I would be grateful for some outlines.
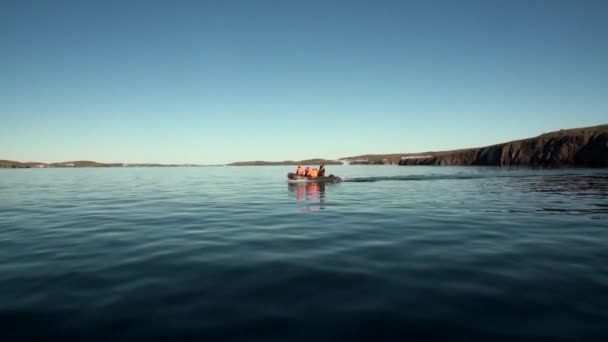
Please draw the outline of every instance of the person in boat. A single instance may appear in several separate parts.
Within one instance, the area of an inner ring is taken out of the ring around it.
[[[318,170],[318,177],[324,177],[325,175],[325,168],[323,163],[321,163]]]
[[[309,166],[307,166],[305,170],[304,175],[308,177],[309,175],[310,177],[310,174],[311,170]]]
[[[304,174],[304,170],[301,166],[300,164],[297,168],[296,173],[296,175],[303,176]]]
[[[313,168],[310,173],[310,178],[317,178],[318,176],[318,172],[317,168]]]

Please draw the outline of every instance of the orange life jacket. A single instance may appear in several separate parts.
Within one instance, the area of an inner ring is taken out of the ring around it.
[[[313,169],[311,170],[311,174],[310,176],[314,178],[316,178],[318,174],[318,173],[317,169]]]
[[[296,175],[303,175],[304,173],[304,171],[302,167],[301,166],[297,168]]]
[[[311,171],[312,171],[311,169],[307,167],[305,171],[305,176],[310,176]]]

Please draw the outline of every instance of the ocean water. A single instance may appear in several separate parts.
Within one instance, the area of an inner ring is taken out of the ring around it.
[[[551,169],[470,167],[328,166],[328,171],[346,179],[338,184],[289,184],[285,177],[292,167],[262,167],[51,169],[0,170],[0,341],[35,340],[53,337],[63,340],[109,341],[195,340],[200,341],[298,341],[505,340],[556,341],[608,340],[608,169]]]

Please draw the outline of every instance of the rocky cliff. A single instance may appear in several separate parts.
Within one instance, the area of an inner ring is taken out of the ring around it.
[[[426,156],[411,156],[401,157],[398,162],[399,165],[490,165],[505,166],[516,165],[539,166],[608,166],[608,125],[565,130],[543,134],[537,137],[478,148],[463,150],[434,153],[425,153]]]
[[[484,147],[449,151],[413,153],[365,155],[343,158],[351,164],[433,165],[484,165],[507,166],[513,165],[530,166],[608,166],[608,124],[599,126],[562,130],[543,134],[532,138],[508,142]]]

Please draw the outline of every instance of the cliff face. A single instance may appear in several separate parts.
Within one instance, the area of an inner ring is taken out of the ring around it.
[[[398,165],[496,165],[501,166],[518,165],[541,166],[572,166],[576,165],[595,166],[608,166],[608,125],[560,131],[541,135],[537,137],[479,148],[465,150],[430,153],[425,157],[409,156],[398,161]]]

